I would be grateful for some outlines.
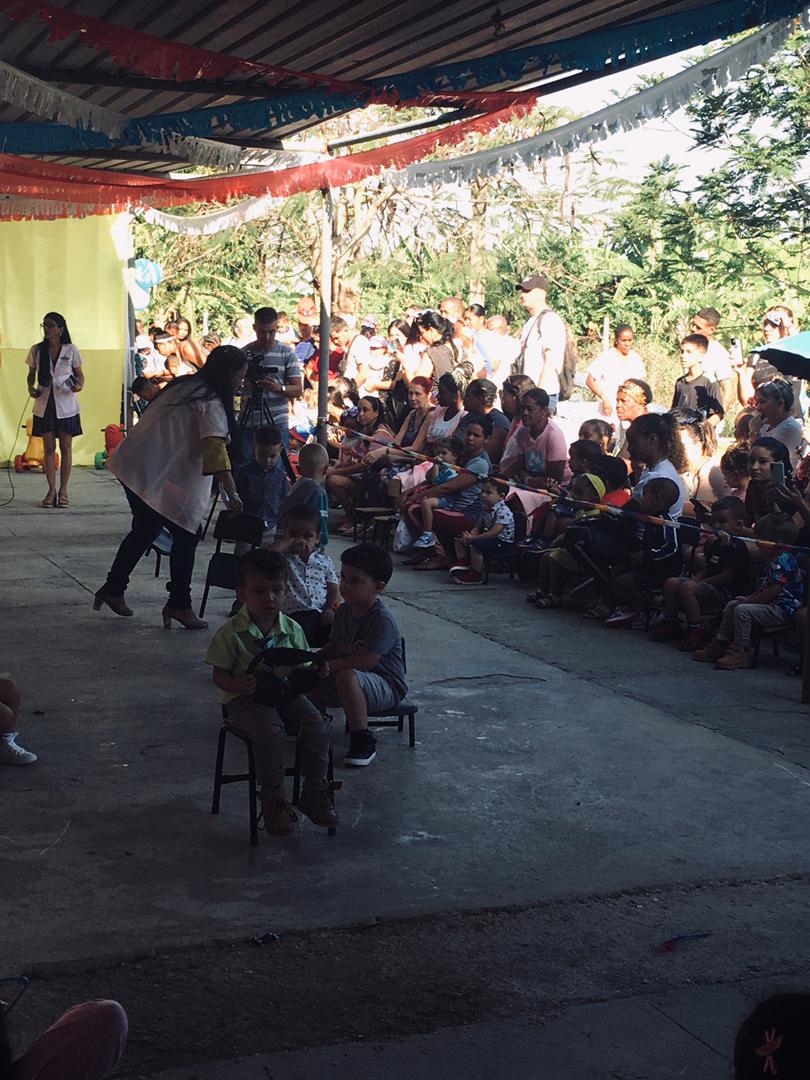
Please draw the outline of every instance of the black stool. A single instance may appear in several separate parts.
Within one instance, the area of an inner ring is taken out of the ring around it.
[[[218,738],[212,806],[211,814],[219,814],[221,790],[224,785],[247,781],[249,797],[250,842],[254,846],[258,844],[258,819],[255,759],[252,739],[236,730],[228,721],[227,708],[222,706],[223,723]],[[224,774],[224,762],[226,739],[229,734],[244,744],[247,752],[248,772]],[[293,777],[293,788],[292,805],[297,806],[299,801],[301,777],[300,770],[300,738],[295,738],[295,759],[293,765],[285,769],[285,777]],[[328,755],[327,780],[330,784],[334,784],[333,750],[330,742]],[[329,837],[336,835],[336,827],[328,827]]]

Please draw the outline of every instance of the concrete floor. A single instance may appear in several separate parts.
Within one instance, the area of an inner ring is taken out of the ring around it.
[[[679,1054],[657,1030],[663,1012],[642,995],[597,1007],[618,990],[588,962],[580,982],[552,980],[544,999],[557,1002],[554,1023],[541,1016],[515,1036],[502,1026],[456,1029],[379,1048],[389,1074],[444,1075],[443,1053],[479,1063],[466,1076],[491,1076],[482,1048],[513,1047],[515,1076],[540,1054],[571,1076],[723,1076],[722,1061],[748,985],[758,993],[769,978],[802,980],[801,945],[810,943],[802,908],[808,879],[809,713],[798,705],[799,683],[767,656],[757,672],[718,673],[634,632],[593,627],[572,612],[537,612],[523,603],[524,590],[499,578],[493,587],[462,589],[436,575],[397,571],[388,592],[408,645],[409,679],[419,707],[416,750],[392,730],[380,733],[377,764],[347,775],[339,799],[342,827],[332,841],[308,822],[291,838],[249,848],[243,787],[225,789],[220,817],[208,814],[219,707],[202,658],[208,635],[160,628],[166,568],[160,581],[144,559],[127,596],[137,616],[127,621],[89,606],[128,522],[121,490],[108,474],[78,470],[69,510],[40,510],[41,477],[15,477],[16,499],[0,512],[0,603],[4,612],[2,661],[26,694],[21,742],[42,756],[36,767],[1,771],[0,901],[19,929],[3,942],[3,972],[69,972],[121,958],[253,935],[512,906],[545,909],[569,942],[577,940],[577,903],[654,892],[663,906],[644,922],[641,972],[656,941],[697,928],[713,935],[689,954],[666,989],[686,1019],[664,1022],[691,1071],[673,1071]],[[343,1075],[380,1075],[364,1058],[370,1048],[351,1046],[295,1054],[259,1073],[243,1067],[170,1072],[171,1077]],[[628,928],[628,915],[601,910],[589,932],[610,939]],[[214,628],[227,615],[230,597],[214,593],[206,615]],[[575,1027],[590,1031],[585,1049],[563,1053]],[[197,560],[198,598],[211,545],[208,540]],[[525,985],[546,980],[542,965],[523,977]]]

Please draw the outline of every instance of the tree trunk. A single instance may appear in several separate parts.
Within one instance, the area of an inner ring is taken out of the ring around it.
[[[485,258],[487,234],[487,213],[489,186],[487,178],[477,177],[471,185],[472,197],[472,214],[470,232],[470,250],[469,254],[470,270],[470,278],[468,303],[485,304]]]

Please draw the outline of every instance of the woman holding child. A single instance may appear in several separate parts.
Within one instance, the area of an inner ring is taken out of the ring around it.
[[[339,501],[346,515],[337,530],[342,535],[352,536],[354,524],[354,507],[362,496],[368,471],[367,458],[370,452],[393,441],[394,436],[383,421],[382,404],[378,398],[366,396],[359,399],[357,435],[348,434],[341,443],[337,465],[330,468],[326,480],[326,490]]]
[[[400,500],[400,512],[420,535],[427,528],[423,516],[423,508],[427,502],[430,507],[431,534],[435,543],[430,547],[422,547],[408,564],[420,570],[448,569],[449,563],[442,549],[462,533],[471,531],[482,514],[481,481],[489,475],[491,464],[484,446],[492,431],[491,420],[485,416],[468,417],[465,434],[464,453],[459,463],[459,468],[454,477],[441,483],[409,492]],[[439,501],[450,500],[450,506],[439,505]]]
[[[234,397],[244,379],[247,364],[244,352],[236,347],[220,346],[212,351],[198,374],[174,380],[153,402],[107,466],[121,482],[133,513],[131,532],[123,539],[103,586],[95,594],[93,608],[99,611],[105,604],[119,616],[133,616],[124,598],[130,575],[163,528],[170,530],[173,540],[170,561],[169,599],[162,612],[165,628],[174,620],[186,629],[203,629],[208,625],[192,611],[190,586],[201,525],[211,496],[212,476],[217,480],[227,508],[241,511],[242,505],[235,488],[227,446],[235,436]]]

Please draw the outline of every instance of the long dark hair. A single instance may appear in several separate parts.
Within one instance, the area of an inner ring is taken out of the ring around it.
[[[678,425],[676,419],[669,414],[646,413],[632,421],[631,427],[637,432],[656,437],[660,447],[661,459],[667,458],[679,474],[686,471],[687,465],[685,453],[678,434]]]
[[[784,465],[786,477],[790,477],[793,471],[790,454],[786,446],[781,441],[769,436],[764,436],[754,441],[750,448],[749,453],[758,447],[764,448],[770,452],[776,462],[780,462]]]
[[[48,341],[43,327],[43,339],[38,346],[38,383],[41,388],[49,385],[51,380],[51,371],[50,354]],[[72,341],[65,318],[60,314],[55,312],[47,312],[43,318],[43,322],[47,320],[54,322],[61,331],[60,344],[70,344]]]
[[[209,353],[205,363],[194,375],[182,376],[176,379],[164,390],[162,396],[169,393],[179,399],[169,403],[176,405],[184,404],[192,400],[209,400],[218,399],[222,404],[226,414],[232,445],[238,445],[234,404],[235,395],[231,378],[233,372],[245,367],[247,363],[246,355],[240,348],[233,346],[218,346]]]
[[[375,418],[374,425],[372,429],[372,433],[377,431],[379,427],[383,425],[385,418],[382,403],[379,398],[369,395],[360,398],[359,400],[370,404],[375,414]]]

